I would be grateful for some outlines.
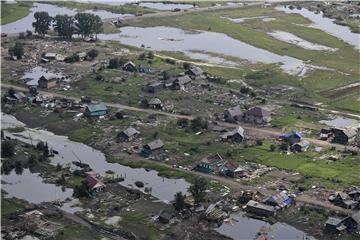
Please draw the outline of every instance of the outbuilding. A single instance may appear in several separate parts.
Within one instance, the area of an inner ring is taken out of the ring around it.
[[[271,113],[263,108],[259,107],[254,107],[244,112],[244,120],[247,122],[258,124],[260,124],[269,123],[271,120]]]
[[[243,118],[243,113],[241,109],[240,105],[233,107],[228,109],[224,111],[224,118],[226,122],[235,123],[242,120]]]
[[[108,110],[105,104],[99,103],[101,104],[87,105],[85,109],[84,115],[88,117],[97,117],[106,115],[108,112]]]

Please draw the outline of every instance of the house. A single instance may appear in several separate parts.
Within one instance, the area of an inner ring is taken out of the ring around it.
[[[301,141],[302,136],[301,132],[295,131],[291,131],[293,132],[290,132],[283,134],[280,135],[279,138],[284,141],[289,142],[291,144],[297,143]]]
[[[356,201],[360,201],[360,189],[356,188],[357,189],[352,190],[349,192],[348,193],[349,197]]]
[[[134,138],[141,133],[134,128],[130,127],[125,130],[121,132],[117,135],[118,138],[123,140],[128,141]]]
[[[246,176],[247,175],[247,171],[244,169],[240,167],[236,164],[232,162],[228,161],[226,163],[222,165],[219,169],[219,173],[224,176],[235,178],[241,178]]]
[[[99,103],[101,104],[94,104],[90,105],[90,104],[86,106],[85,110],[84,115],[88,117],[94,117],[105,116],[108,112],[108,110],[105,104]]]
[[[176,90],[184,88],[185,85],[189,84],[192,80],[188,75],[184,75],[186,76],[182,76],[178,77],[173,81],[172,86],[173,89]]]
[[[198,67],[193,67],[189,69],[186,72],[186,74],[190,76],[192,79],[196,79],[194,78],[199,77],[204,73],[202,69]]]
[[[290,206],[293,202],[293,198],[291,198],[284,192],[280,192],[276,194],[267,198],[264,200],[264,204],[269,205],[274,207],[283,208]]]
[[[354,230],[359,229],[360,221],[360,211],[356,211],[358,212],[354,212],[351,216],[344,219],[344,224],[350,232]]]
[[[147,103],[147,107],[149,108],[158,109],[162,109],[163,107],[162,101],[158,98],[154,98],[150,99]]]
[[[329,201],[333,202],[335,205],[348,209],[354,209],[357,205],[358,203],[355,201],[351,199],[349,195],[343,192],[338,192],[334,195],[329,197]]]
[[[50,79],[45,78],[47,77],[41,76],[39,80],[38,81],[38,87],[44,89],[50,89],[56,87],[60,86],[59,85],[58,80],[54,78]]]
[[[156,82],[154,83],[153,83],[147,86],[147,92],[152,93],[156,93],[164,89],[164,85],[165,87],[164,83],[160,82]]]
[[[304,141],[299,142],[294,144],[290,147],[291,151],[296,152],[304,152],[308,150],[306,149],[308,149],[310,145],[309,141],[304,140]]]
[[[200,172],[205,173],[217,172],[219,169],[219,167],[223,166],[225,162],[221,156],[217,153],[216,155],[212,156],[206,158],[201,160],[201,161],[191,170]]]
[[[150,66],[151,65],[142,64],[140,66],[139,64],[138,71],[138,72],[143,73],[149,74],[153,72],[153,71]]]
[[[223,141],[233,142],[237,142],[238,143],[243,141],[245,137],[244,136],[244,130],[243,128],[239,126],[231,131],[223,133],[220,137]]]
[[[48,60],[55,60],[56,59],[56,55],[58,54],[49,52],[47,53],[46,53],[43,55],[43,59],[44,58]]]
[[[276,211],[275,207],[267,205],[257,202],[253,200],[250,200],[246,205],[246,211],[253,213],[257,215],[264,216],[274,216],[276,215]]]
[[[205,215],[207,220],[213,222],[220,222],[227,216],[225,212],[224,212],[219,208],[218,203],[214,203],[216,204],[210,204],[207,209],[206,208]]]
[[[141,155],[145,157],[146,157],[150,156],[153,152],[162,148],[163,148],[164,144],[161,139],[157,139],[143,146],[143,149],[141,151]]]
[[[91,195],[97,194],[96,193],[101,191],[105,188],[105,184],[98,179],[99,175],[96,173],[91,171],[86,173],[87,175],[85,179],[85,183]]]
[[[356,129],[350,128],[333,128],[333,132],[334,136],[333,141],[335,143],[344,144],[348,144],[354,142],[357,133]]]
[[[228,109],[224,111],[224,118],[226,122],[235,123],[242,120],[243,116],[243,111],[242,113],[241,109],[239,105]]]
[[[161,211],[161,213],[159,215],[158,219],[160,223],[165,224],[170,224],[172,221],[174,217],[174,215],[166,211]]]
[[[136,72],[137,70],[136,65],[131,61],[129,61],[123,65],[123,70],[132,72]]]
[[[271,113],[268,111],[260,107],[254,107],[244,112],[244,120],[247,122],[258,124],[262,124],[267,123],[271,121]]]
[[[327,233],[334,234],[342,231],[346,229],[346,226],[344,224],[344,220],[342,219],[331,217],[329,217],[326,222],[325,225],[325,230],[323,230]]]

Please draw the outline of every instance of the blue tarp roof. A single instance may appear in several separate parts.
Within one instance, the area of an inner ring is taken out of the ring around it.
[[[282,138],[286,139],[292,137],[301,138],[302,136],[301,132],[295,131],[286,133],[280,135],[280,138]]]

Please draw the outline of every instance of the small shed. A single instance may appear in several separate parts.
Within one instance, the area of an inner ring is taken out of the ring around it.
[[[220,134],[220,138],[224,141],[232,142],[236,142],[238,143],[243,141],[245,137],[244,134],[244,130],[243,128],[239,126],[231,131],[225,133],[221,135]]]
[[[160,82],[156,82],[154,83],[153,83],[147,86],[147,92],[152,93],[156,93],[164,89],[164,85],[165,87],[164,83]]]
[[[334,136],[333,141],[335,143],[344,144],[348,144],[354,142],[356,137],[357,132],[356,129],[352,128],[334,128],[333,131]]]
[[[264,200],[264,204],[265,204],[276,207],[283,208],[290,206],[293,202],[293,198],[289,197],[285,192],[280,192],[276,194],[267,198]]]
[[[189,69],[186,72],[186,74],[190,76],[190,77],[194,79],[195,78],[200,76],[204,73],[202,69],[199,67],[193,67]]]
[[[108,112],[108,110],[105,104],[101,103],[99,104],[97,104],[87,105],[85,109],[84,115],[88,117],[97,117],[106,115]]]
[[[123,70],[132,72],[136,72],[137,70],[135,63],[131,62],[133,61],[129,61],[123,65]]]
[[[302,141],[294,144],[290,147],[291,151],[296,152],[304,152],[308,150],[306,149],[308,149],[310,145],[309,141],[305,140]]]
[[[344,224],[350,232],[354,230],[359,229],[360,223],[360,211],[356,211],[358,212],[354,212],[351,216],[344,219]]]
[[[226,122],[235,123],[242,120],[243,116],[243,113],[241,109],[240,105],[233,107],[228,109],[224,111],[224,118]]]
[[[263,108],[259,107],[254,107],[244,112],[244,120],[247,122],[258,124],[262,124],[267,123],[271,121],[271,113]]]
[[[175,216],[167,211],[161,211],[159,215],[159,218],[158,219],[160,223],[165,224],[170,224],[174,217]]]
[[[132,127],[130,127],[125,130],[120,132],[117,137],[122,140],[128,141],[136,137],[136,136],[140,134],[140,132],[134,128]]]
[[[157,139],[143,146],[143,149],[141,151],[141,156],[142,154],[145,158],[146,157],[150,156],[153,152],[162,148],[163,148],[164,144],[161,139]]]
[[[177,77],[173,82],[172,84],[172,88],[176,90],[179,89],[183,88],[185,85],[189,84],[192,80],[188,75],[184,75],[184,76]]]
[[[326,222],[325,225],[325,230],[323,230],[327,233],[334,234],[342,231],[346,229],[346,225],[345,227],[343,219],[336,218],[332,217],[329,217]]]
[[[148,109],[149,108],[158,109],[162,109],[163,107],[162,101],[158,98],[153,98],[151,99],[147,102]]]
[[[38,81],[38,87],[44,89],[49,89],[54,88],[59,86],[58,80],[54,78],[48,79],[44,76],[41,76]]]

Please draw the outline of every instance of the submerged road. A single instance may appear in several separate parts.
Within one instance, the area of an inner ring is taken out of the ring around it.
[[[194,119],[196,116],[176,114],[157,110],[140,108],[136,107],[129,106],[117,103],[104,102],[108,107],[115,108],[121,110],[126,110],[146,113],[153,114],[157,114],[169,117],[176,118],[182,118],[190,120]],[[256,126],[244,123],[241,123],[241,126],[247,133],[248,135],[260,137],[265,138],[265,137],[276,138],[281,134],[282,134],[282,130],[273,128]],[[332,143],[320,140],[313,138],[302,138],[315,145],[323,147],[334,147],[339,150],[344,150],[346,146]],[[51,95],[55,97],[65,98],[77,101],[82,100],[78,97],[73,97],[62,94],[49,92],[40,90],[38,92],[44,95]],[[1,84],[1,87],[6,88],[12,88],[19,91],[23,91],[27,92],[28,90],[27,88],[23,87],[6,84]],[[215,122],[220,126],[228,128],[234,128],[239,126],[240,124],[236,124],[219,121]]]

